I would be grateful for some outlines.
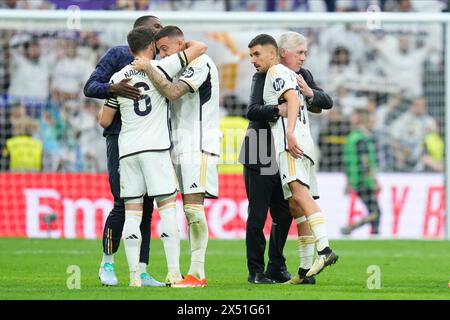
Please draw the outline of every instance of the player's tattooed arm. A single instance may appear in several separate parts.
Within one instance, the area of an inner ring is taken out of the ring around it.
[[[146,73],[149,78],[161,95],[165,96],[170,102],[176,100],[185,94],[190,91],[189,85],[182,81],[180,81],[173,83],[164,77],[160,72],[149,63],[146,63],[144,68],[142,70]],[[136,59],[134,63],[137,69],[141,69],[141,66],[136,66]]]

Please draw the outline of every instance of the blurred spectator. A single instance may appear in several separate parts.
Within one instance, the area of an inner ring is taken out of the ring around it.
[[[0,9],[26,9],[24,8],[20,8],[17,0],[2,0],[4,1],[0,2]],[[26,3],[25,1],[24,3]]]
[[[138,11],[140,11],[149,10],[150,0],[135,0],[134,3],[135,7],[134,9]]]
[[[10,138],[11,138],[13,133],[12,130],[12,125],[10,119],[10,109],[5,107],[1,107],[0,110],[0,150],[4,150],[6,146],[6,141]],[[4,157],[2,153],[0,156],[0,171],[4,171],[8,170],[9,166],[9,157]]]
[[[319,135],[318,144],[320,151],[319,171],[334,172],[338,171],[343,172],[344,171],[342,159],[343,155],[343,147],[347,137],[350,132],[350,122],[343,116],[341,107],[337,104],[327,112],[327,123],[322,129]]]
[[[445,145],[443,140],[438,133],[438,128],[436,127],[434,128],[430,128],[431,131],[426,134],[424,144],[424,153],[422,157],[422,161],[424,165],[424,170],[427,171],[444,172],[444,153]]]
[[[377,4],[377,1],[371,0],[337,0],[336,3],[336,11],[341,12],[348,12],[359,11],[363,12],[366,11],[369,6],[373,4]]]
[[[10,62],[10,56],[9,43],[10,39],[14,32],[10,30],[0,30],[0,95],[5,95],[9,86],[10,76],[9,68]]]
[[[206,0],[202,1],[188,0],[183,0],[179,1],[175,0],[170,0],[171,10],[182,11],[192,10],[193,11],[224,11],[230,6],[229,2],[232,0]],[[153,2],[159,2],[152,0],[151,3],[151,9],[155,11]]]
[[[63,56],[57,60],[52,74],[51,89],[52,97],[56,102],[61,103],[68,100],[79,99],[85,82],[88,77],[88,71],[91,66],[77,54],[78,44],[76,40],[70,39],[66,40],[62,40],[61,44],[63,48]]]
[[[267,5],[266,10],[269,11],[279,11],[283,12],[302,11],[311,11],[311,6],[314,2],[307,0],[267,0]],[[316,4],[322,2],[320,1],[315,1]],[[320,10],[323,11],[325,10]]]
[[[117,10],[135,10],[135,1],[133,0],[115,0],[115,7],[113,7]]]
[[[9,156],[9,170],[15,172],[32,172],[41,171],[42,167],[42,142],[32,137],[32,136],[36,131],[38,127],[36,122],[30,118],[24,117],[15,123],[13,130],[14,137],[9,138],[6,142],[6,147],[3,151],[3,157]]]
[[[261,12],[262,11],[266,11],[266,3],[265,1],[255,0],[229,0],[230,2],[230,11],[242,11],[253,12],[257,11]]]
[[[433,49],[432,47],[422,47],[418,48],[412,45],[410,40],[407,36],[398,37],[397,42],[397,46],[386,46],[381,42],[373,38],[373,36],[369,34],[365,34],[365,38],[368,44],[373,47],[381,60],[380,66],[387,78],[396,83],[399,84],[404,91],[405,96],[415,97],[423,95],[423,75],[424,63],[427,56]]]
[[[42,142],[43,140],[43,168],[44,172],[49,172],[56,171],[59,163],[62,146],[61,146],[66,128],[60,116],[59,109],[58,107],[50,104],[42,112],[39,121],[39,137]]]
[[[243,172],[243,166],[238,162],[239,152],[245,136],[249,121],[244,118],[247,109],[247,105],[239,102],[237,95],[228,95],[223,100],[223,106],[220,110],[222,113],[219,124],[222,135],[222,143],[221,156],[218,168],[218,173],[223,173],[238,174]]]
[[[341,229],[341,232],[346,235],[365,224],[370,223],[372,227],[371,234],[378,234],[381,213],[376,194],[379,190],[379,185],[376,176],[376,150],[372,135],[372,131],[374,126],[374,119],[373,115],[369,110],[364,108],[355,110],[352,116],[352,124],[354,128],[347,138],[344,148],[344,155],[343,159],[345,166],[345,171],[347,179],[347,185],[346,192],[355,192],[365,205],[368,212],[367,216]]]
[[[0,3],[0,9],[51,9],[54,7],[50,0],[2,0]]]
[[[10,67],[11,81],[9,89],[9,94],[12,99],[21,101],[30,100],[41,102],[45,101],[49,94],[49,82],[51,69],[49,57],[42,53],[42,49],[39,39],[34,37],[23,44],[23,50],[15,48],[11,53],[11,60]]]
[[[407,111],[392,123],[389,131],[392,138],[392,146],[396,159],[396,169],[402,171],[419,171],[423,170],[423,165],[421,158],[424,153],[424,145],[426,135],[431,132],[435,132],[437,127],[435,119],[426,113],[426,101],[422,98],[417,98],[412,103],[408,111]]]
[[[14,128],[16,125],[18,123],[23,119],[28,117],[25,106],[23,104],[19,103],[15,103],[10,106],[9,119],[14,132]]]
[[[88,70],[94,68],[97,62],[107,49],[106,45],[101,41],[98,32],[80,32],[80,45],[77,50],[78,57],[82,59],[86,64],[85,68]]]
[[[384,6],[386,11],[401,12],[412,12],[414,11],[412,1],[410,0],[388,0]]]
[[[56,9],[66,9],[70,6],[74,5],[77,6],[82,10],[109,10],[114,9],[115,1],[116,0],[93,0],[95,1],[89,0],[48,0],[52,3],[53,3]]]
[[[218,166],[218,172],[221,173],[238,174],[243,172],[243,168],[241,164],[238,163],[239,152],[244,139],[248,124],[248,120],[240,116],[231,115],[223,117],[220,121],[220,129],[222,133],[222,149],[220,163]]]
[[[97,124],[97,116],[101,106],[97,100],[93,99],[85,99],[83,108],[76,113],[76,115],[70,118],[70,124],[74,131],[75,136],[79,145],[83,163],[83,172],[102,172],[106,171],[106,145],[105,145],[101,127]]]
[[[375,119],[374,138],[376,143],[378,168],[381,171],[389,172],[394,171],[395,165],[395,156],[391,146],[391,138],[389,135],[390,128],[393,121],[399,117],[401,113],[405,111],[407,107],[399,94],[395,95],[389,95],[386,103],[381,105],[377,106],[374,112]]]

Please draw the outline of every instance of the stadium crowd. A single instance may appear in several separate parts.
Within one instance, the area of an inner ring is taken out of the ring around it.
[[[368,30],[366,25],[336,24],[328,27],[295,30],[307,35],[309,51],[306,67],[313,72],[316,82],[334,98],[334,107],[320,116],[311,115],[313,137],[320,152],[320,171],[343,171],[342,149],[346,136],[350,133],[354,111],[366,107],[375,117],[374,136],[377,148],[378,170],[382,172],[443,171],[443,141],[445,97],[444,80],[443,35],[439,25],[383,25],[382,29]],[[106,151],[101,129],[96,122],[96,115],[103,101],[84,98],[82,87],[99,59],[111,45],[111,41],[101,32],[66,32],[31,33],[0,29],[0,146],[2,151],[0,170],[13,169],[9,162],[12,153],[4,152],[8,139],[25,135],[40,143],[43,151],[42,162],[29,170],[68,172],[106,172]],[[76,4],[83,10],[142,10],[285,11],[365,11],[370,4],[377,4],[382,10],[401,12],[427,11],[436,12],[448,10],[449,1],[382,0],[376,1],[328,0],[270,0],[188,1],[152,0],[100,0],[96,1],[72,0],[8,0],[0,2],[0,9],[65,9],[71,4]],[[223,123],[229,128],[235,123],[241,128],[248,98],[238,91],[231,93],[225,89],[222,98]],[[247,48],[238,48],[246,58]],[[229,66],[217,64],[221,72]]]
[[[98,0],[94,1],[78,0],[5,0],[0,3],[0,8],[15,9],[66,9],[71,5],[76,5],[82,10],[141,10],[164,11],[180,11],[184,10],[197,11],[243,11],[256,12],[267,11],[271,12],[276,11],[285,12],[283,11],[332,12],[366,11],[370,5],[377,5],[381,11],[400,12],[429,11],[433,12],[448,11],[449,7],[448,0],[429,0],[425,1],[421,0]]]

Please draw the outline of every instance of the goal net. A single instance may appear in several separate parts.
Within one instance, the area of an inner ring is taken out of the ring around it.
[[[446,230],[444,172],[446,86],[445,24],[442,20],[382,19],[381,14],[345,14],[189,13],[161,12],[157,13],[164,25],[175,24],[182,28],[187,38],[200,40],[209,44],[208,53],[219,69],[221,90],[220,109],[222,140],[219,199],[206,201],[205,206],[211,237],[223,239],[244,238],[248,204],[241,167],[237,160],[248,123],[246,112],[254,69],[249,59],[247,45],[252,38],[261,33],[267,33],[278,39],[285,31],[296,31],[308,38],[308,54],[304,68],[310,70],[317,85],[333,98],[334,107],[319,114],[309,114],[313,139],[316,144],[316,166],[320,197],[319,204],[327,219],[328,234],[334,239],[343,237],[342,229],[367,215],[369,211],[362,200],[348,185],[350,167],[357,164],[345,160],[350,136],[363,125],[369,126],[367,137],[373,142],[376,165],[375,175],[380,188],[375,196],[380,207],[379,236],[385,238],[444,238]],[[126,45],[126,35],[140,14],[136,12],[80,12],[74,8],[67,11],[0,11],[0,199],[0,236],[87,238],[100,238],[103,224],[113,204],[107,174],[106,143],[95,117],[104,101],[86,98],[83,94],[84,84],[107,49],[117,45]],[[367,238],[373,236],[373,227],[368,224],[352,231],[351,238]],[[186,237],[186,222],[179,204],[179,222],[182,233]],[[153,234],[158,235],[158,215],[154,214]],[[264,231],[270,233],[270,217]],[[291,235],[296,233],[293,225]]]

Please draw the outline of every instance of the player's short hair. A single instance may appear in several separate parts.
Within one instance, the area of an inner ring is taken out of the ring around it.
[[[134,28],[140,27],[146,25],[147,21],[151,19],[155,19],[159,20],[159,18],[155,16],[151,15],[144,15],[135,20],[133,27]]]
[[[276,40],[271,36],[267,34],[260,34],[254,38],[249,42],[248,47],[249,48],[251,48],[257,45],[262,45],[262,46],[266,45],[270,45],[273,46],[278,52],[278,46]]]
[[[306,37],[299,33],[288,31],[290,32],[283,33],[280,37],[278,41],[278,46],[281,50],[281,48],[288,50],[290,50],[300,45],[306,44],[308,42],[307,41]]]
[[[156,35],[155,38],[155,42],[165,37],[173,38],[175,37],[179,37],[184,38],[184,35],[182,31],[179,27],[172,25],[171,25],[163,27]]]
[[[151,28],[143,26],[132,29],[127,36],[127,40],[130,50],[135,54],[146,49],[148,45],[154,42],[154,37]]]

